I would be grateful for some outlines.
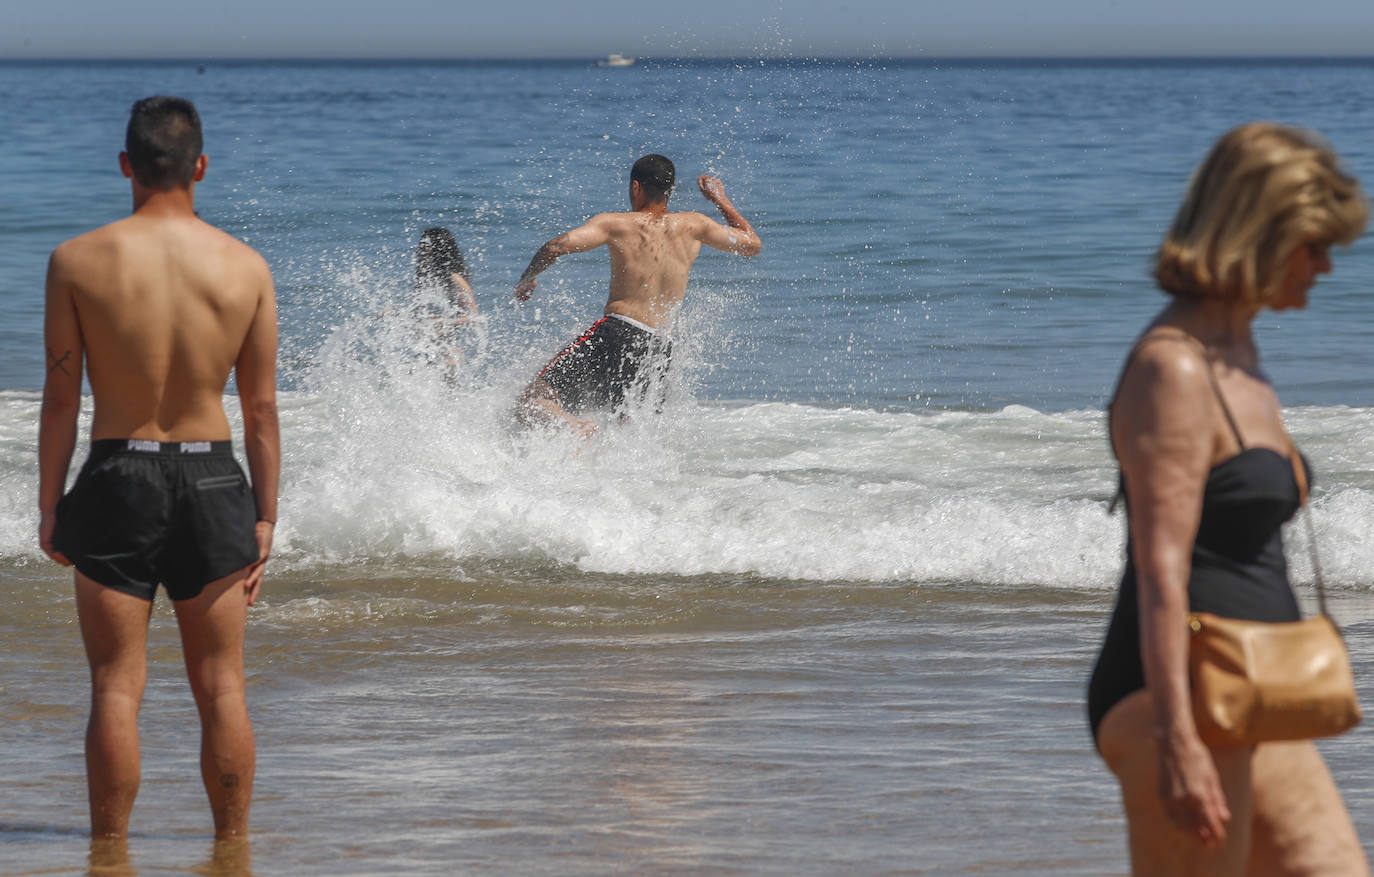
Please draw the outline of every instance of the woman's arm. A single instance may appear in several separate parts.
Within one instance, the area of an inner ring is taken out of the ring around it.
[[[1188,679],[1187,588],[1206,479],[1218,453],[1217,403],[1208,372],[1209,364],[1185,340],[1160,338],[1145,341],[1127,370],[1113,408],[1112,441],[1121,465],[1129,502],[1129,520],[1137,575],[1141,654],[1146,684],[1154,705],[1154,732],[1160,752],[1160,794],[1174,823],[1209,847],[1222,842],[1230,815],[1211,754],[1198,735],[1192,714]]]
[[[451,278],[457,293],[457,298],[468,317],[474,317],[478,315],[478,305],[470,285],[460,274],[454,273]]]

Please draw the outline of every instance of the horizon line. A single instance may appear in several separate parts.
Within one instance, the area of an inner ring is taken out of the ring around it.
[[[804,63],[843,62],[887,63],[892,62],[940,63],[947,62],[1015,62],[1026,63],[1099,62],[1206,62],[1210,61],[1291,62],[1351,62],[1374,61],[1374,54],[1145,54],[1015,54],[881,55],[811,54],[710,55],[633,55],[634,63],[800,62]],[[594,63],[607,57],[587,55],[552,56],[407,56],[297,55],[207,55],[126,56],[73,55],[25,56],[0,55],[0,63],[307,63],[403,63],[426,64],[459,63]]]

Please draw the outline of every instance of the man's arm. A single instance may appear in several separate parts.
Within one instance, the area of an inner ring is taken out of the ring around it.
[[[563,255],[588,251],[608,243],[610,238],[610,219],[603,214],[594,217],[583,225],[547,242],[537,251],[515,287],[515,297],[521,301],[528,301],[537,284],[535,278]]]
[[[761,240],[750,224],[736,208],[726,195],[722,181],[710,175],[701,175],[698,180],[699,187],[704,197],[719,209],[729,228],[713,222],[703,224],[702,242],[716,249],[750,257],[757,255],[762,249]]]
[[[256,505],[258,520],[255,529],[260,555],[246,582],[249,606],[254,603],[262,582],[266,561],[270,553],[277,515],[280,457],[279,426],[275,384],[278,331],[274,290],[269,270],[264,262],[261,266],[262,279],[257,310],[236,362],[235,371],[243,416],[245,449]]]
[[[65,244],[54,250],[49,262],[45,291],[44,337],[47,372],[44,384],[38,440],[39,478],[40,544],[45,553],[62,565],[71,566],[70,561],[54,549],[52,541],[56,523],[56,507],[65,487],[66,476],[77,437],[77,424],[81,398],[84,346],[70,284],[65,276],[67,259],[64,255]]]

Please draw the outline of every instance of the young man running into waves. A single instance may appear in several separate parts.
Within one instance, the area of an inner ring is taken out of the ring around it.
[[[535,278],[563,255],[587,251],[605,245],[609,248],[611,264],[609,297],[602,318],[549,362],[523,393],[518,416],[526,423],[565,423],[586,436],[595,430],[594,422],[575,416],[586,410],[620,407],[630,389],[642,385],[656,358],[665,366],[670,347],[658,332],[684,297],[691,268],[703,245],[749,257],[761,252],[761,239],[726,196],[721,180],[705,174],[697,180],[703,196],[717,207],[728,225],[723,225],[698,212],[668,212],[668,200],[675,182],[675,168],[668,158],[652,153],[641,158],[632,166],[629,188],[631,212],[599,214],[583,225],[542,245],[515,286],[515,298],[527,302],[536,286]]]
[[[145,683],[147,630],[156,586],[165,585],[178,619],[188,676],[201,720],[201,771],[219,838],[246,834],[255,766],[255,747],[244,694],[243,644],[246,612],[259,591],[276,521],[279,449],[275,383],[277,331],[273,284],[267,264],[254,250],[196,218],[192,188],[206,173],[199,117],[192,103],[178,98],[152,97],[134,104],[119,164],[132,183],[133,215],[58,245],[49,260],[44,334],[48,358],[39,437],[41,546],[55,561],[74,568],[76,604],[93,683],[85,752],[93,836],[125,836],[140,777],[137,717]],[[90,453],[69,494],[61,495],[76,439],[84,361],[94,399]],[[222,396],[233,370],[241,401],[251,489],[233,456]]]

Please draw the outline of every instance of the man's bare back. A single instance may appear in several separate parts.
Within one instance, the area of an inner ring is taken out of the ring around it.
[[[618,313],[657,329],[682,301],[692,267],[703,245],[751,257],[761,251],[761,240],[725,195],[722,182],[705,174],[698,179],[703,196],[719,207],[730,226],[723,226],[699,212],[668,212],[666,202],[642,202],[630,212],[598,214],[582,226],[546,243],[532,261],[516,288],[517,299],[528,300],[536,285],[534,278],[561,256],[607,246],[611,257],[609,293],[604,314]]]
[[[231,431],[223,407],[223,391],[235,363],[243,362],[239,380],[251,380],[256,363],[251,346],[275,347],[275,317],[270,272],[260,254],[193,215],[145,207],[141,212],[61,244],[53,254],[48,275],[58,309],[69,302],[78,323],[95,405],[91,438],[138,438],[168,441],[228,439]],[[68,349],[50,352],[69,371],[79,370]]]
[[[698,212],[668,212],[666,192],[671,189],[671,163],[659,156],[646,156],[636,167],[650,158],[665,162],[670,181],[661,193],[632,180],[630,188],[631,212],[599,214],[580,227],[551,240],[538,251],[515,288],[516,299],[527,301],[537,286],[535,278],[561,256],[607,246],[611,257],[609,293],[603,315],[625,318],[651,333],[659,331],[684,298],[690,271],[703,245],[749,257],[762,251],[758,235],[725,195],[722,182],[706,174],[697,179],[702,195],[718,207],[728,225],[723,225]],[[561,376],[580,353],[578,345],[594,346],[597,342],[589,336],[568,348],[551,362],[526,390],[521,405],[522,418],[567,423],[586,435],[594,429],[590,421],[572,416],[565,402],[570,390],[557,385],[587,379]],[[604,370],[605,363],[572,368]],[[613,398],[618,390],[612,386],[609,393]]]

